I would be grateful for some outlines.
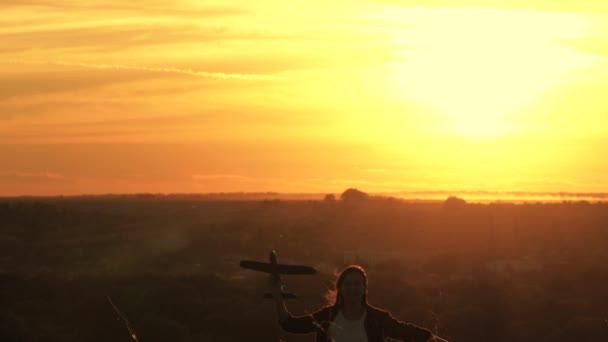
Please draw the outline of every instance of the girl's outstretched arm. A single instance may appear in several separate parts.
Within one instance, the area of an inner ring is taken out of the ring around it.
[[[419,327],[413,324],[400,321],[392,316],[389,312],[386,312],[386,316],[384,320],[384,328],[387,335],[389,337],[404,341],[427,342],[449,342],[446,340],[433,334],[430,330]]]

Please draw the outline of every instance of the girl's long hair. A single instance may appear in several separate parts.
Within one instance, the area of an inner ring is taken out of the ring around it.
[[[337,277],[334,285],[334,289],[329,289],[327,293],[325,294],[325,298],[328,304],[339,308],[344,305],[344,301],[340,292],[340,288],[344,280],[347,275],[353,272],[357,272],[362,275],[364,281],[364,285],[366,290],[362,297],[362,304],[365,305],[367,304],[367,292],[368,280],[367,275],[365,271],[361,266],[357,265],[350,265],[340,272],[333,274]]]

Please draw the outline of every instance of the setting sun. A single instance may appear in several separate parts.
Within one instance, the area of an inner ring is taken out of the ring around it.
[[[401,17],[413,25],[395,33],[393,40],[394,44],[405,46],[403,50],[396,51],[404,62],[392,64],[397,94],[408,100],[419,101],[437,111],[433,119],[439,127],[468,138],[490,138],[509,133],[517,133],[526,129],[526,118],[517,118],[517,111],[538,99],[541,94],[568,82],[568,77],[598,62],[599,58],[585,54],[563,44],[563,40],[583,37],[587,32],[588,23],[579,15],[516,10],[470,9],[424,9],[392,11],[386,17]]]

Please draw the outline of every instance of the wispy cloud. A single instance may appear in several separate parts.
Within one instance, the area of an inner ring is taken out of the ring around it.
[[[221,192],[225,191],[232,192],[253,192],[276,191],[288,189],[289,185],[289,182],[282,179],[267,177],[252,177],[236,174],[195,174],[191,176],[193,183],[193,187],[196,191],[207,192]]]
[[[548,11],[563,12],[561,11],[591,13],[608,12],[608,3],[594,0],[565,0],[557,1],[535,0],[435,0],[431,1],[409,0],[365,0],[365,2],[377,5],[406,6],[451,7],[464,7],[510,9],[524,9]]]
[[[192,179],[196,181],[220,181],[218,180],[227,181],[254,181],[253,178],[240,175],[228,174],[196,174],[192,175]]]
[[[131,65],[107,64],[75,63],[73,62],[56,61],[49,63],[54,64],[68,66],[74,66],[104,70],[129,70],[155,72],[161,72],[181,74],[198,77],[221,79],[255,80],[274,80],[279,78],[277,76],[269,75],[252,74],[230,73],[213,72],[192,70],[190,69],[183,69],[167,67],[154,67]]]
[[[223,42],[234,44],[246,42],[251,44],[276,41],[292,41],[305,39],[299,35],[284,33],[278,33],[242,28],[233,28],[225,24],[201,26],[184,20],[147,18],[143,19],[135,19],[130,20],[101,20],[97,22],[85,22],[75,21],[63,23],[20,25],[16,23],[6,23],[0,27],[0,37],[4,42],[1,52],[20,52],[25,53],[33,48],[49,50],[64,55],[67,51],[71,54],[104,53],[111,54],[119,50],[143,53],[147,51],[137,51],[149,47],[157,49],[161,46],[167,46],[163,54],[173,51],[179,53],[183,49],[210,49],[221,50],[221,46],[216,45]]]
[[[351,186],[366,187],[364,191],[368,190],[371,191],[384,191],[393,189],[411,189],[423,189],[428,188],[429,184],[424,182],[403,182],[391,180],[381,181],[373,181],[361,179],[333,179],[329,181],[329,185],[337,185],[346,187]]]
[[[8,182],[31,183],[61,183],[70,181],[70,179],[60,174],[55,173],[51,172],[28,172],[13,171],[9,172],[0,172],[0,182]]]
[[[0,73],[0,101],[0,106],[9,106],[53,102],[53,95],[61,93],[76,91],[81,92],[91,90],[91,95],[95,95],[95,88],[129,82],[138,81],[146,81],[157,77],[155,73],[126,70],[120,72],[110,73],[98,69],[66,68],[50,68],[48,63],[35,63],[13,62],[13,64],[20,64],[15,71]],[[10,114],[10,108],[3,108],[4,114]],[[61,100],[64,104],[70,102],[63,98]],[[44,71],[36,70],[38,67],[46,69]],[[10,101],[6,101],[10,98],[16,98]],[[25,70],[27,66],[31,70]],[[96,102],[104,100],[100,98]],[[44,97],[38,99],[34,97]]]
[[[219,17],[241,15],[249,13],[249,11],[243,9],[225,6],[196,6],[196,3],[180,1],[173,1],[169,7],[166,1],[155,1],[151,0],[141,1],[133,1],[129,3],[104,0],[97,0],[84,2],[80,1],[60,0],[4,0],[1,4],[7,8],[30,8],[78,11],[108,12],[117,13],[132,12],[138,14],[171,16],[174,15],[192,17]]]
[[[389,173],[393,171],[391,169],[379,168],[357,168],[355,169],[364,173],[381,174]]]

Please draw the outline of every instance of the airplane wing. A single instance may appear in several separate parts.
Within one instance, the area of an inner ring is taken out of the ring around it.
[[[252,261],[245,260],[240,262],[240,267],[254,270],[268,273],[272,273],[272,264],[254,261]]]
[[[317,272],[313,267],[300,265],[291,265],[277,264],[276,266],[279,274],[305,275],[306,274],[314,274]],[[268,273],[272,273],[273,269],[273,264],[254,261],[245,260],[240,262],[240,267]]]

